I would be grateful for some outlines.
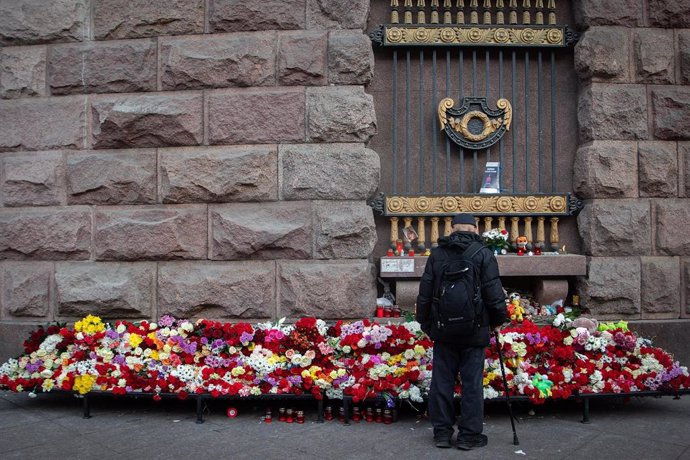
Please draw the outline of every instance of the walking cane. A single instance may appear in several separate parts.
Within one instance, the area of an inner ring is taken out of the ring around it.
[[[513,415],[511,403],[506,376],[501,348],[499,341],[499,336],[497,331],[494,331],[498,353],[502,377],[504,385],[504,391],[509,413],[513,435],[513,445],[519,445],[518,437],[516,433],[514,416]]]

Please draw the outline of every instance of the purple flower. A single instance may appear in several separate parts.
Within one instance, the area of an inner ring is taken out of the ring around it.
[[[240,342],[243,343],[247,343],[252,341],[254,337],[254,335],[253,333],[251,334],[245,331],[241,334],[240,338]]]
[[[119,334],[115,331],[116,330],[108,329],[105,334],[106,337],[113,340],[118,338],[119,336]]]
[[[172,316],[168,315],[164,315],[159,319],[158,323],[159,325],[164,327],[168,327],[172,326],[175,320]]]
[[[38,363],[28,363],[26,366],[26,370],[31,373],[33,373],[37,371],[40,366],[39,367]]]
[[[210,355],[206,357],[204,361],[207,366],[215,368],[221,366],[222,362],[222,360],[212,355]]]
[[[112,359],[113,363],[120,365],[125,363],[125,359],[124,356],[120,355],[117,355]]]

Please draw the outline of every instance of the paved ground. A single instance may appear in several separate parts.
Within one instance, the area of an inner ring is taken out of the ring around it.
[[[204,424],[195,424],[194,402],[170,400],[155,403],[148,399],[97,397],[92,404],[92,419],[83,419],[80,401],[69,395],[40,395],[32,400],[27,394],[0,393],[0,459],[169,459],[184,458],[223,459],[395,459],[445,458],[488,459],[563,459],[567,458],[616,459],[690,459],[690,395],[674,401],[671,397],[624,400],[592,400],[589,425],[581,423],[581,406],[574,401],[536,407],[536,414],[530,415],[528,405],[513,405],[520,421],[517,427],[520,445],[515,447],[505,404],[493,403],[487,405],[485,432],[489,437],[489,446],[475,451],[441,450],[433,447],[430,424],[409,409],[403,409],[397,422],[390,425],[361,422],[346,426],[336,421],[316,423],[315,405],[306,402],[307,422],[302,425],[279,422],[268,424],[261,421],[265,406],[250,402],[232,404],[226,401],[212,401],[206,412]],[[230,404],[239,409],[238,418],[229,419],[224,412]]]

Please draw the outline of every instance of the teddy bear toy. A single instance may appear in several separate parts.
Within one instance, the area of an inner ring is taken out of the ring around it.
[[[520,300],[520,296],[516,293],[512,293],[509,297],[510,301],[507,307],[507,310],[510,320],[516,322],[522,322],[525,311],[521,304]]]

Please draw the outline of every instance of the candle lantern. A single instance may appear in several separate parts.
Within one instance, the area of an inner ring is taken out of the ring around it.
[[[381,408],[377,408],[376,410],[376,414],[375,421],[378,423],[382,423],[383,421],[383,411]]]
[[[304,417],[304,411],[298,409],[296,417],[296,422],[299,424],[303,424],[305,420]]]
[[[288,408],[286,411],[286,422],[289,423],[294,423],[293,410],[292,408]]]
[[[267,407],[265,411],[265,414],[264,419],[265,423],[272,423],[272,409],[269,407]]]
[[[286,421],[286,410],[284,407],[280,407],[279,410],[279,421],[284,422]]]
[[[327,405],[324,410],[324,419],[328,421],[329,421],[333,420],[332,407],[329,405]]]
[[[370,406],[366,408],[365,418],[366,422],[373,422],[374,420],[374,416],[372,406],[371,408]]]
[[[386,409],[384,410],[383,419],[383,423],[386,424],[391,424],[393,421],[392,411],[390,409]]]
[[[361,411],[359,407],[357,406],[356,405],[353,409],[352,420],[355,422],[359,422],[361,419]]]

